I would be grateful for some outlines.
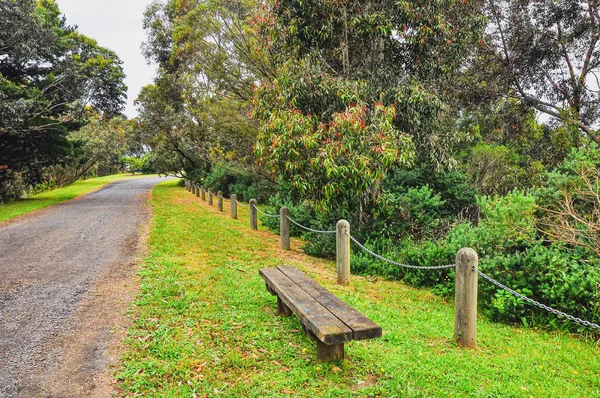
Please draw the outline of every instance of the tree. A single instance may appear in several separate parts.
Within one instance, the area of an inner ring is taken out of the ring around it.
[[[18,194],[23,185],[31,185],[41,181],[44,168],[59,163],[72,155],[70,142],[67,138],[68,132],[77,130],[86,123],[92,109],[110,116],[118,114],[123,108],[126,90],[121,62],[115,53],[101,47],[93,40],[78,33],[74,27],[68,26],[54,0],[0,0],[0,18],[5,24],[0,32],[0,157],[2,165],[0,172],[0,184],[7,184],[10,179],[18,179],[21,183],[15,186],[14,196]]]
[[[182,172],[202,177],[211,171],[213,164],[234,162],[239,168],[249,168],[253,163],[251,147],[256,133],[256,128],[249,118],[246,102],[252,95],[253,83],[264,67],[258,59],[254,60],[250,55],[245,20],[256,3],[249,1],[241,2],[233,1],[212,0],[203,1],[154,3],[147,8],[144,23],[148,38],[144,46],[145,57],[159,64],[158,74],[154,84],[144,88],[137,101],[140,112],[138,130],[143,141],[155,152],[153,161],[160,166],[161,171],[178,175]]]
[[[476,3],[467,5],[461,0],[429,1],[348,1],[334,2],[312,0],[287,2],[269,1],[253,21],[254,35],[260,39],[257,50],[270,55],[277,67],[277,77],[258,85],[254,98],[254,115],[262,124],[255,152],[263,164],[269,166],[295,188],[311,199],[333,203],[343,196],[345,208],[369,209],[381,192],[381,180],[389,170],[398,165],[422,164],[433,170],[440,170],[456,165],[452,155],[455,145],[466,137],[458,127],[445,86],[451,84],[479,38],[484,23]]]
[[[485,9],[489,22],[484,40],[480,43],[487,56],[483,60],[485,67],[496,72],[497,83],[505,87],[504,94],[517,97],[525,104],[562,122],[575,126],[593,141],[600,144],[600,135],[597,128],[600,115],[598,106],[600,102],[600,49],[598,45],[600,38],[599,0],[487,0]]]
[[[600,153],[596,145],[592,144],[589,148],[573,149],[565,161],[552,172],[548,173],[548,183],[537,191],[537,198],[541,208],[540,227],[542,232],[552,241],[576,247],[583,247],[596,255],[600,255]]]

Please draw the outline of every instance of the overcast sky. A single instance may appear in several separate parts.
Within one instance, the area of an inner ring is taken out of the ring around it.
[[[151,82],[154,75],[155,68],[147,65],[145,59],[141,53],[140,46],[145,37],[142,27],[143,12],[151,0],[56,0],[61,10],[66,16],[68,25],[77,25],[79,32],[94,39],[102,46],[115,51],[124,63],[123,67],[127,76],[126,81],[128,88],[128,103],[125,113],[130,118],[137,115],[133,102],[137,97],[141,88]]]

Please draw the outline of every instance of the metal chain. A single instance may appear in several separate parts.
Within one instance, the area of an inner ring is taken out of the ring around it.
[[[312,229],[302,225],[297,222],[288,216],[286,216],[289,221],[290,221],[299,227],[310,232],[318,233],[323,234],[333,234],[337,232],[338,231],[332,230],[334,231],[325,231]]]
[[[256,205],[254,206],[257,211],[265,216],[273,218],[279,218],[280,216],[281,215],[276,215],[268,214],[259,209]]]
[[[572,321],[583,325],[589,327],[596,329],[600,329],[600,325],[586,321],[571,315],[565,313],[538,302],[519,293],[495,280],[479,270],[476,270],[478,274],[485,279],[498,287],[507,291],[513,295],[535,306],[545,310],[558,316],[566,318]]]
[[[388,263],[402,267],[413,269],[441,269],[452,268],[456,266],[455,264],[452,264],[440,266],[417,266],[404,264],[390,260],[374,252],[367,248],[359,242],[352,236],[350,234],[350,239],[366,252],[379,259]]]
[[[249,204],[245,204],[240,202],[236,200],[235,201],[236,203],[241,206],[245,207],[249,207]]]

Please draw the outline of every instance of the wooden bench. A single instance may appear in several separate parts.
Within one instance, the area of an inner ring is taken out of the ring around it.
[[[339,299],[323,287],[307,276],[301,271],[291,266],[277,266],[279,267],[258,270],[260,275],[265,281],[267,289],[271,294],[277,296],[278,309],[279,315],[286,316],[294,313],[302,323],[303,329],[310,339],[317,342],[317,360],[327,362],[344,359],[344,343],[353,340],[361,340],[381,337],[382,333],[381,327]]]

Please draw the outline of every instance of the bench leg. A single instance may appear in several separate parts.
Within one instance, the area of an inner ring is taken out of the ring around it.
[[[344,344],[330,345],[325,344],[320,341],[317,341],[317,360],[320,362],[331,362],[335,360],[340,360],[340,361],[344,359]]]
[[[279,296],[277,297],[278,315],[283,316],[288,316],[292,314],[292,312],[286,304],[281,300]]]
[[[272,295],[277,295],[277,293],[272,289],[271,288],[268,284],[265,284],[266,286],[267,291]]]

